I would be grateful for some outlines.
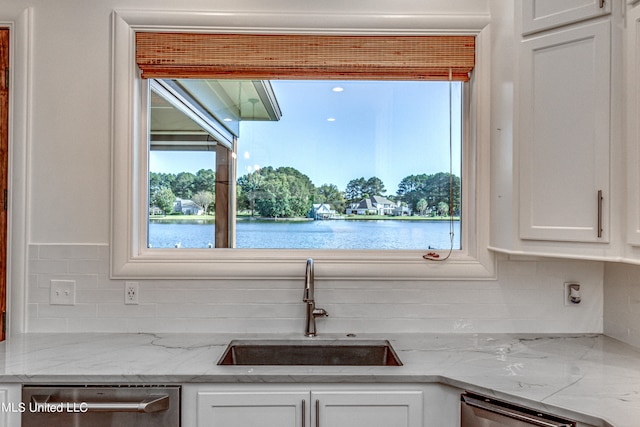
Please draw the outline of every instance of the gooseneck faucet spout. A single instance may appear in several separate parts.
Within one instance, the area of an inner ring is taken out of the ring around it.
[[[305,283],[304,288],[303,301],[306,305],[305,336],[313,337],[316,336],[316,323],[315,321],[316,317],[327,317],[328,313],[324,309],[315,307],[315,295],[314,272],[314,266],[313,259],[309,258],[306,262]]]

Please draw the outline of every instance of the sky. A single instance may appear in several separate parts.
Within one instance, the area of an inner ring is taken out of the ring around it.
[[[291,166],[308,176],[316,186],[333,183],[343,192],[350,180],[362,177],[366,179],[376,176],[382,180],[387,190],[387,195],[395,194],[398,184],[405,177],[413,174],[449,172],[449,106],[450,86],[448,82],[291,81],[273,80],[272,85],[282,112],[282,118],[276,122],[241,122],[238,143],[238,177],[264,166]],[[216,169],[213,153],[195,152],[188,153],[166,152],[153,152],[150,161],[151,172],[178,173],[184,171],[195,173],[200,169]],[[453,81],[451,88],[454,119],[452,123],[454,147],[453,173],[460,176],[460,124],[461,84]]]

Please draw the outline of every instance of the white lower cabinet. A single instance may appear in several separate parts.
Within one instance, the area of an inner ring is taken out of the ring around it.
[[[253,386],[245,385],[188,385],[183,388],[183,427],[248,427],[252,426],[267,427],[423,427],[425,394],[421,387],[411,387],[403,388],[362,385],[357,387],[337,385],[292,386],[284,385]]]
[[[276,391],[272,392],[244,391],[229,392],[223,391],[210,391],[205,390],[197,392],[196,426],[201,427],[209,426],[240,427],[254,426],[267,427],[296,427],[308,425],[308,416],[309,392],[297,391]]]
[[[0,427],[20,427],[21,423],[21,416],[23,409],[20,405],[22,397],[21,396],[21,384],[2,384],[0,387]]]
[[[422,391],[416,390],[390,390],[386,391],[325,391],[311,392],[311,399],[313,403],[312,417],[313,421],[310,425],[316,427],[421,427],[423,423],[423,400]]]

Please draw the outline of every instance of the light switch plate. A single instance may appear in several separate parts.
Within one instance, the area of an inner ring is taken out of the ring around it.
[[[73,280],[51,280],[50,285],[50,305],[75,305],[75,290],[76,282]]]

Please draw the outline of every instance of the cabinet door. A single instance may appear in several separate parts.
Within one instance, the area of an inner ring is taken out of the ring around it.
[[[627,17],[626,50],[625,60],[627,61],[626,65],[627,111],[627,126],[628,156],[627,161],[629,190],[628,207],[628,219],[627,223],[628,231],[628,243],[635,245],[640,245],[640,124],[638,118],[640,114],[640,6],[628,10]]]
[[[523,0],[523,34],[528,34],[576,22],[598,16],[611,13],[611,0]]]
[[[311,392],[311,398],[314,405],[312,411],[312,426],[317,427],[423,427],[423,393],[419,391],[392,391],[342,391],[338,392],[328,391]]]
[[[607,20],[586,24],[528,39],[521,43],[521,63],[519,101],[520,231],[520,238],[553,241],[608,242],[609,157],[610,132],[610,24]]]
[[[0,402],[1,406],[0,417],[0,427],[20,427],[21,423],[21,416],[22,410],[20,406],[22,401],[21,394],[21,384],[4,384],[0,386]]]
[[[306,427],[307,412],[309,397],[309,392],[294,391],[290,392],[283,391],[263,392],[216,392],[202,391],[197,393],[197,427]]]

